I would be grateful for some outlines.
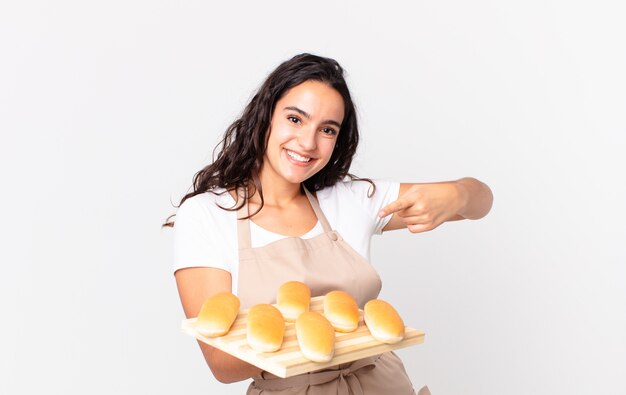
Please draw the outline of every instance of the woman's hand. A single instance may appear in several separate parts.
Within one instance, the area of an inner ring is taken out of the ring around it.
[[[413,233],[425,232],[434,229],[446,221],[465,219],[476,219],[481,218],[489,212],[492,204],[492,193],[488,186],[473,178],[464,178],[456,181],[433,183],[401,184],[399,196],[397,200],[384,207],[379,213],[380,218],[393,214],[392,218],[383,230],[389,230],[407,228]]]

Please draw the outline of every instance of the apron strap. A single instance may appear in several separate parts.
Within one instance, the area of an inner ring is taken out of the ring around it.
[[[322,211],[319,205],[318,201],[307,189],[303,184],[302,186],[306,195],[313,209],[325,232],[327,233],[333,231],[326,217]]]
[[[238,198],[244,199],[244,203],[237,211],[237,224],[238,242],[238,246],[239,250],[252,248],[251,247],[250,219],[242,219],[249,215],[248,205],[248,201],[245,197],[245,194],[240,187],[237,191]]]

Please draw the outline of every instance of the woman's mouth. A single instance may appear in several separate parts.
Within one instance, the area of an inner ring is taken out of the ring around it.
[[[290,162],[300,166],[306,166],[310,164],[311,162],[315,160],[315,158],[310,157],[302,155],[290,150],[286,149],[285,149],[288,158],[289,158]]]

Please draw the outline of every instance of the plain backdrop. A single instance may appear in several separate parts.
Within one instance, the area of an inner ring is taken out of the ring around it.
[[[406,2],[319,1],[311,2],[275,1],[3,1],[0,6],[0,170],[2,206],[0,300],[0,394],[241,394],[248,384],[223,385],[213,379],[194,340],[179,330],[183,317],[172,273],[172,231],[159,227],[191,185],[192,175],[211,161],[212,149],[272,68],[297,53],[310,52],[335,58],[343,65],[359,112],[362,140],[352,171],[360,176],[414,182],[450,180],[466,176],[477,177],[491,186],[496,198],[491,213],[481,220],[445,224],[430,233],[392,232],[373,239],[372,262],[383,277],[382,296],[394,303],[409,325],[426,331],[426,343],[399,351],[416,388],[428,383],[433,394],[626,394],[626,211],[626,136],[626,8],[622,1],[531,0],[527,1],[453,0]]]

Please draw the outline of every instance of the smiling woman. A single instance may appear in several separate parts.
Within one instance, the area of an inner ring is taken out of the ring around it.
[[[381,288],[380,278],[369,262],[370,237],[385,230],[405,228],[415,233],[430,230],[447,221],[485,216],[491,207],[492,193],[486,185],[472,178],[440,183],[412,184],[358,178],[348,172],[359,141],[355,109],[340,66],[335,60],[302,53],[281,64],[272,72],[239,118],[227,130],[215,161],[196,174],[193,191],[183,198],[176,216],[174,273],[186,317],[196,317],[204,300],[217,292],[230,291],[240,297],[242,309],[261,303],[276,303],[276,289],[286,281],[301,281],[311,289],[311,296],[325,295],[329,291],[340,290],[351,294],[361,308],[370,300],[377,298]],[[225,383],[253,378],[248,394],[329,394],[367,393],[372,394],[411,394],[415,392],[401,361],[393,352],[316,372],[282,379],[200,342],[205,358],[215,377]],[[429,394],[425,386],[419,394]]]
[[[308,54],[300,54],[283,63],[271,73],[246,107],[241,117],[230,125],[221,142],[221,146],[214,161],[196,174],[192,192],[183,197],[181,205],[188,199],[218,187],[231,191],[241,188],[245,198],[256,196],[260,202],[259,210],[264,204],[265,196],[260,178],[268,147],[268,138],[272,137],[271,129],[282,124],[281,120],[295,125],[296,129],[303,130],[302,125],[306,124],[305,132],[311,127],[313,115],[317,118],[313,121],[323,127],[320,131],[324,135],[335,135],[333,143],[335,147],[329,159],[330,165],[315,173],[302,182],[311,192],[333,185],[347,176],[352,179],[357,178],[349,174],[349,169],[359,141],[356,112],[340,65],[334,60]],[[335,107],[333,117],[321,120],[323,114],[318,114],[321,105],[325,107],[324,111],[330,111],[331,103],[325,103],[326,98],[332,98],[335,105],[342,102],[343,108],[341,112]],[[289,95],[291,100],[302,100],[301,105],[296,101],[277,103]],[[290,92],[302,84],[309,89],[295,89],[299,92]],[[315,97],[321,92],[327,96],[323,100]],[[239,207],[244,201],[237,199]],[[300,141],[307,143],[302,137]]]
[[[329,162],[336,144],[344,113],[344,104],[341,95],[335,90],[323,82],[315,81],[306,81],[288,91],[276,104],[272,117],[269,136],[264,157],[264,166],[261,172],[261,184],[279,186],[286,183],[299,184],[320,171]]]

